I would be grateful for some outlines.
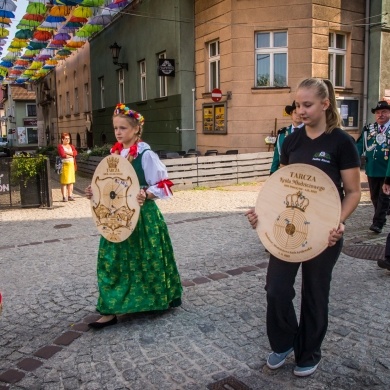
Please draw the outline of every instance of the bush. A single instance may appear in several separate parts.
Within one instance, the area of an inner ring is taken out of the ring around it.
[[[50,146],[38,147],[36,152],[37,154],[46,155],[50,156],[57,155],[57,147],[56,147],[52,145],[48,145]]]
[[[23,182],[25,188],[29,179],[35,177],[41,173],[45,163],[47,157],[41,154],[34,155],[26,154],[13,155],[11,166],[11,183],[16,186],[19,182]]]

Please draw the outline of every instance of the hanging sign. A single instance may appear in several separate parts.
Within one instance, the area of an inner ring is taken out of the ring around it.
[[[174,77],[175,75],[175,60],[173,59],[159,59],[158,66],[158,76],[167,76]]]

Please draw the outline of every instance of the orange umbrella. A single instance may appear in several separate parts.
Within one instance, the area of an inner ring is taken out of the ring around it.
[[[52,33],[48,31],[44,31],[38,30],[34,32],[33,37],[35,39],[41,41],[45,41],[49,40],[52,36]]]
[[[68,16],[72,8],[71,6],[61,5],[55,5],[50,9],[49,14],[53,16]]]

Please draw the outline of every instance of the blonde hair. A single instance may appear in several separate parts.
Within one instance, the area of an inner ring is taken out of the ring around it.
[[[325,80],[317,78],[309,78],[302,81],[299,85],[297,89],[304,88],[312,88],[316,90],[316,95],[322,100],[329,99],[330,104],[325,113],[326,117],[326,133],[330,133],[336,128],[341,128],[342,124],[342,120],[336,105],[336,99],[334,89],[332,84],[329,80]]]
[[[140,140],[143,132],[143,125],[141,125],[139,121],[135,118],[122,113],[118,113],[113,115],[112,119],[116,117],[118,117],[125,118],[132,127],[138,127],[138,132],[136,133],[138,140]]]

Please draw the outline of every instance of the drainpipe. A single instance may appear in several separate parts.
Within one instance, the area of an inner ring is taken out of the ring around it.
[[[369,34],[370,0],[366,0],[366,9],[365,14],[366,12],[365,34],[364,65],[363,96],[363,126],[367,124],[368,90],[368,82],[369,60],[368,56],[369,52]]]

